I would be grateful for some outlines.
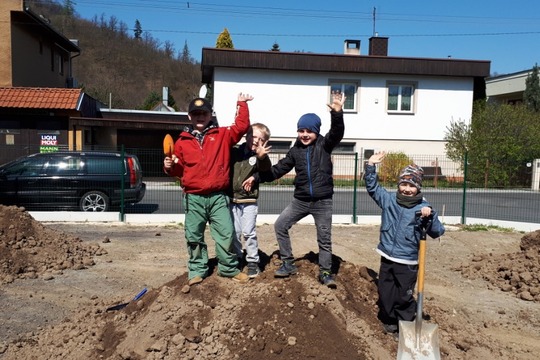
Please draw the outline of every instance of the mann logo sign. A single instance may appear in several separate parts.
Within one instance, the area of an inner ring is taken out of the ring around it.
[[[51,135],[43,134],[39,136],[41,137],[40,141],[40,153],[43,153],[54,152],[58,151],[58,142],[57,135]]]

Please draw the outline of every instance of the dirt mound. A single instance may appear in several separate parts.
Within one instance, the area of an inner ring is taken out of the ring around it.
[[[514,292],[521,300],[540,302],[540,230],[526,234],[522,237],[520,245],[521,252],[494,255],[490,253],[488,254],[475,255],[472,259],[472,263],[461,265],[455,269],[459,271],[466,277],[472,279],[481,278],[505,292]]]
[[[40,222],[36,221],[21,207],[0,205],[0,284],[12,282],[16,279],[33,279],[39,277],[51,279],[66,269],[73,269],[77,270],[94,265],[94,257],[107,253],[97,244],[93,245],[83,244],[80,239],[44,226]]]
[[[376,291],[373,271],[347,263],[341,263],[340,278],[345,287],[339,293],[321,286],[316,279],[316,255],[311,253],[296,262],[302,274],[278,283],[271,275],[278,265],[271,262],[257,280],[246,285],[236,283],[213,274],[202,283],[191,287],[188,293],[182,292],[182,286],[188,279],[184,276],[148,292],[137,301],[118,311],[105,311],[108,305],[98,301],[93,308],[56,326],[45,334],[30,335],[9,346],[8,358],[26,359],[41,351],[51,359],[113,358],[124,359],[234,359],[295,359],[310,358],[371,359],[377,357],[369,348],[367,342],[383,343],[390,340],[389,336],[366,329],[378,328],[375,309]],[[365,329],[354,335],[349,328]]]
[[[226,278],[217,277],[214,257],[211,261],[211,275],[199,284],[186,289],[187,275],[177,276],[178,256],[187,261],[187,253],[174,253],[174,262],[162,262],[180,247],[179,239],[183,239],[183,229],[129,228],[125,227],[97,229],[89,224],[80,225],[71,232],[81,235],[92,233],[92,240],[82,240],[38,223],[21,209],[0,207],[1,216],[2,261],[2,276],[25,279],[0,286],[0,308],[9,309],[16,315],[2,314],[2,321],[10,331],[0,342],[0,360],[53,359],[188,359],[192,360],[273,359],[396,359],[397,343],[391,335],[384,334],[377,316],[376,268],[379,259],[375,252],[379,230],[356,227],[336,227],[334,248],[344,257],[333,256],[338,286],[334,291],[318,283],[318,255],[305,248],[314,247],[315,227],[297,227],[293,235],[297,249],[302,248],[305,255],[297,259],[299,274],[287,279],[275,279],[272,274],[280,264],[275,255],[277,248],[271,226],[262,226],[257,230],[260,238],[262,273],[248,284],[238,284]],[[539,305],[532,301],[523,301],[496,288],[482,289],[485,282],[471,279],[466,286],[460,273],[451,270],[457,261],[470,256],[469,244],[479,244],[478,250],[491,246],[499,252],[497,256],[488,251],[475,255],[471,264],[459,267],[464,275],[479,278],[499,278],[500,267],[509,266],[520,275],[519,286],[523,289],[526,270],[538,273],[538,267],[524,261],[538,260],[538,236],[530,233],[522,238],[522,252],[506,254],[517,249],[518,235],[511,240],[500,234],[492,235],[491,242],[479,237],[473,242],[450,233],[442,244],[431,243],[429,250],[429,289],[424,306],[425,320],[438,325],[441,356],[445,359],[537,359]],[[124,280],[130,284],[128,288],[140,290],[141,278],[153,279],[153,285],[143,282],[148,290],[141,298],[118,310],[108,309],[133,297],[118,295]],[[42,320],[44,308],[62,315],[54,320],[37,321],[33,329],[14,332],[16,321]],[[83,271],[67,271],[52,281],[42,281],[48,276],[62,271],[64,265],[71,269],[90,267]],[[100,246],[91,242],[104,237],[106,233],[112,240]],[[173,275],[160,281],[163,263]],[[62,304],[75,310],[63,313]],[[92,257],[103,254],[92,267]],[[61,299],[49,293],[61,290]],[[154,265],[156,272],[145,273]]]

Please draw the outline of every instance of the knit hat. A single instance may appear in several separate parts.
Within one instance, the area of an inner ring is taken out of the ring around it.
[[[424,173],[423,169],[417,165],[412,164],[407,166],[401,171],[399,176],[398,185],[402,183],[408,183],[416,187],[420,192],[422,185],[422,181]]]
[[[203,111],[207,112],[212,113],[212,106],[209,101],[203,98],[196,98],[190,102],[188,109],[188,113],[190,113],[194,111]]]
[[[313,113],[308,113],[301,116],[298,122],[297,129],[299,130],[303,129],[307,129],[317,134],[319,134],[320,131],[321,121],[320,117]]]

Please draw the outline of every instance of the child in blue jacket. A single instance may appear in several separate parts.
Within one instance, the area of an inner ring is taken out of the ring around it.
[[[444,234],[445,228],[439,220],[437,213],[425,199],[421,192],[423,173],[422,168],[416,165],[409,165],[402,170],[399,177],[397,192],[389,192],[378,184],[375,164],[381,163],[385,155],[382,151],[371,156],[366,164],[364,177],[368,193],[382,210],[379,244],[376,251],[381,255],[381,261],[378,284],[379,306],[379,318],[382,322],[385,332],[397,334],[399,320],[411,321],[422,314],[416,314],[416,301],[413,296],[414,289],[417,281],[419,240],[421,236],[423,220],[430,218],[426,231],[430,237],[437,238]]]

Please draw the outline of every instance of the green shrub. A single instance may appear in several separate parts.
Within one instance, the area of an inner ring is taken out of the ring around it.
[[[401,170],[408,165],[414,163],[405,153],[401,152],[388,152],[385,157],[379,169],[379,177],[383,183],[393,182],[397,182],[399,175]]]

